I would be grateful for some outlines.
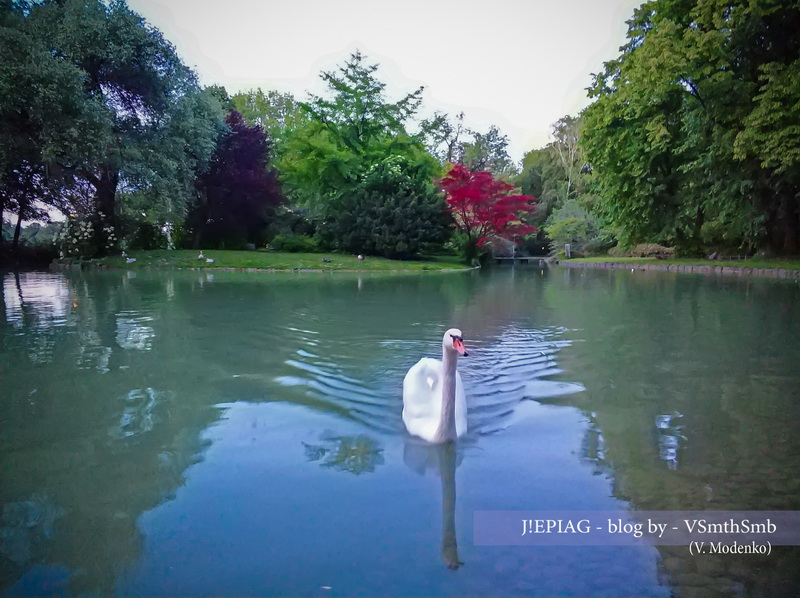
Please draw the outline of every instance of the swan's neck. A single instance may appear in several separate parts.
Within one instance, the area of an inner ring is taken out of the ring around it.
[[[437,442],[444,442],[456,440],[455,411],[457,353],[443,348],[442,366],[443,370],[442,393],[442,404],[441,417],[436,435]]]

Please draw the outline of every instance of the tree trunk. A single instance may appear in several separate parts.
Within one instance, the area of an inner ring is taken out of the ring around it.
[[[197,192],[198,203],[196,208],[190,218],[193,225],[193,240],[192,249],[200,249],[202,246],[203,238],[205,234],[210,211],[209,208],[207,198],[202,192]]]
[[[798,251],[798,240],[800,224],[800,220],[798,216],[798,205],[797,198],[785,192],[782,197],[779,212],[779,221],[781,224],[782,248],[782,253],[786,255],[797,255]]]
[[[103,225],[112,225],[116,231],[115,201],[119,178],[119,173],[107,165],[102,165],[100,177],[96,179],[95,190],[95,238],[96,246],[95,250],[98,255],[106,255],[113,248],[108,238],[108,234]]]
[[[4,220],[3,220],[5,204],[5,194],[0,192],[0,256],[4,255],[3,254],[4,248],[4,243],[2,237],[2,227]]]
[[[202,245],[202,240],[205,227],[205,223],[203,221],[202,223],[198,223],[194,231],[194,235],[192,247],[194,249],[200,249]]]
[[[12,243],[12,253],[18,253],[19,247],[19,241],[21,230],[21,226],[24,213],[23,205],[21,202],[18,213],[18,219],[16,225]]]
[[[199,249],[202,247],[202,243],[206,227],[206,218],[200,218],[197,223],[195,227],[193,237],[193,242],[192,249]]]
[[[798,212],[798,202],[793,189],[784,189],[771,190],[771,200],[768,204],[767,215],[767,245],[771,253],[777,255],[796,255],[800,247],[800,216]]]

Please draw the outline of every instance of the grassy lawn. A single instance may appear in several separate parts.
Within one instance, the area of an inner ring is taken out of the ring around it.
[[[461,270],[467,268],[456,256],[441,256],[412,261],[392,260],[369,256],[363,261],[358,261],[356,256],[337,254],[307,253],[286,253],[259,251],[204,250],[203,255],[214,260],[212,264],[198,258],[199,250],[151,250],[153,251],[130,251],[127,258],[136,258],[135,262],[128,264],[125,258],[117,256],[94,260],[89,263],[101,266],[124,268],[199,268],[256,269],[278,271],[315,270],[324,271],[353,271],[376,272]]]
[[[774,268],[800,270],[800,260],[790,260],[778,258],[766,258],[756,257],[745,260],[728,261],[714,260],[699,258],[670,258],[666,259],[646,258],[634,258],[603,256],[602,257],[580,258],[568,260],[574,262],[605,263],[662,264],[716,266],[723,266],[747,268],[756,268],[769,269]]]

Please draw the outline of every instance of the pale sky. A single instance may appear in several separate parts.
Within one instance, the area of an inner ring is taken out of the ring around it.
[[[551,124],[565,115],[575,115],[589,103],[585,90],[591,83],[591,73],[601,71],[603,62],[615,58],[625,39],[626,24],[641,0],[404,0],[397,2],[367,0],[128,0],[129,6],[161,30],[175,46],[186,64],[197,71],[202,85],[223,84],[230,94],[258,87],[291,92],[299,99],[307,99],[307,90],[319,94],[326,90],[318,75],[323,70],[334,70],[357,48],[373,63],[379,63],[378,78],[387,84],[386,99],[395,100],[423,85],[423,117],[438,109],[454,116],[464,110],[467,125],[483,132],[494,123],[509,137],[511,158],[519,160],[526,151],[544,146],[549,141]]]

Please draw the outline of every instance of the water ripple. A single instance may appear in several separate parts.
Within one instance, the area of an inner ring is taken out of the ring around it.
[[[413,364],[415,359],[424,356],[431,343],[408,339],[337,339],[322,337],[313,330],[285,327],[303,345],[284,360],[281,374],[273,379],[282,387],[282,399],[333,412],[359,422],[372,429],[394,434],[402,433],[402,379],[407,368],[396,364]],[[560,328],[533,330],[509,326],[495,337],[474,340],[470,345],[470,357],[461,361],[459,368],[466,387],[470,433],[479,435],[495,433],[510,425],[520,401],[561,396],[583,391],[584,387],[579,383],[550,379],[562,373],[557,361],[560,351],[570,346],[572,342],[563,338],[567,330]],[[375,351],[367,360],[378,365],[390,352],[392,357],[385,368],[376,373],[377,365],[373,365],[367,373],[357,377],[346,359],[333,360],[320,358],[319,354],[338,355],[336,347],[343,343],[375,347]]]
[[[298,349],[291,358],[284,361],[284,365],[297,371],[294,375],[284,375],[276,377],[275,381],[286,389],[300,390],[304,397],[296,402],[308,403],[308,399],[312,399],[314,407],[338,413],[366,425],[371,428],[387,432],[394,431],[397,426],[397,419],[393,413],[393,406],[382,398],[378,392],[363,381],[343,372],[342,367],[330,361],[320,359],[316,354],[304,349]]]

